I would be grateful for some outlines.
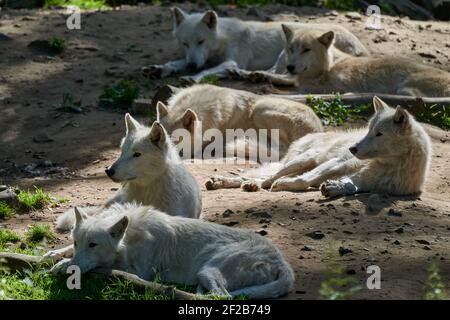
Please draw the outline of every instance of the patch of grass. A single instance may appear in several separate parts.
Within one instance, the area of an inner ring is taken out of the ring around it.
[[[427,111],[419,113],[416,117],[419,121],[431,124],[439,127],[445,129],[450,130],[450,105],[444,106],[433,105],[429,107]]]
[[[218,85],[219,83],[219,77],[217,75],[211,74],[212,75],[207,75],[203,77],[200,81],[201,84],[205,84]]]
[[[81,9],[97,9],[106,8],[107,6],[106,1],[104,0],[45,0],[44,7],[44,8],[57,7],[61,7],[76,6],[80,8]]]
[[[68,44],[68,43],[67,39],[60,37],[56,37],[56,36],[49,39],[48,40],[49,48],[55,52],[58,53],[62,53],[66,48]]]
[[[13,216],[14,212],[13,208],[10,207],[6,202],[2,201],[0,201],[0,219],[5,219],[10,217]]]
[[[56,110],[64,112],[82,113],[85,110],[82,106],[82,101],[75,98],[72,94],[68,93],[63,93],[62,99],[62,103],[57,105],[56,106]]]
[[[439,272],[439,268],[434,261],[427,270],[428,276],[425,284],[425,288],[426,292],[424,296],[424,300],[446,300],[445,286]]]
[[[34,225],[27,231],[25,235],[26,239],[27,242],[32,243],[36,243],[44,240],[45,239],[48,241],[52,241],[56,238],[54,233],[51,228],[50,225],[44,224],[37,224],[39,225]]]
[[[27,191],[21,190],[18,195],[18,210],[22,212],[27,212],[32,210],[41,209],[50,204],[52,200],[49,194],[44,192],[43,190],[35,186],[34,192]]]
[[[0,251],[6,243],[15,243],[19,241],[20,241],[20,236],[16,233],[6,229],[1,228],[3,229],[0,229]]]
[[[138,84],[132,80],[122,80],[115,85],[110,87],[106,87],[99,99],[100,101],[100,105],[106,107],[111,107],[126,108],[130,107],[134,99],[138,98],[140,91]]]
[[[370,104],[363,105],[357,106],[347,105],[343,103],[339,94],[338,93],[333,100],[329,101],[325,101],[321,98],[316,98],[312,96],[308,97],[307,103],[319,117],[322,121],[324,125],[329,125],[338,126],[343,124],[347,120],[356,118],[360,117],[360,113],[370,108]]]
[[[330,247],[326,256],[326,280],[321,282],[319,292],[321,296],[325,299],[331,300],[346,299],[352,297],[356,293],[362,289],[361,286],[356,285],[356,280],[355,278],[345,274],[346,267],[342,265],[341,260],[338,255],[336,249],[330,246]]]
[[[350,11],[359,9],[355,0],[324,0],[323,3],[323,7],[327,8],[328,9],[345,10]]]

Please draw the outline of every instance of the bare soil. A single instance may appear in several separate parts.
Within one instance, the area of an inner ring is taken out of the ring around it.
[[[171,35],[172,22],[168,6],[137,6],[111,11],[82,13],[82,30],[66,30],[64,11],[28,10],[0,11],[0,32],[13,40],[0,40],[0,183],[26,188],[35,185],[70,201],[62,205],[0,221],[0,225],[23,233],[32,223],[52,221],[70,206],[100,204],[113,195],[118,186],[105,176],[104,171],[119,154],[119,143],[124,132],[123,111],[103,110],[96,106],[103,87],[126,77],[145,83],[143,97],[151,97],[162,81],[141,79],[138,71],[142,65],[165,62],[178,56]],[[203,191],[203,218],[218,223],[234,224],[233,228],[265,229],[268,237],[279,246],[295,270],[297,281],[288,299],[320,299],[318,288],[326,276],[325,269],[331,251],[337,252],[339,246],[352,251],[340,257],[347,272],[356,278],[359,285],[365,287],[367,266],[376,264],[382,269],[382,288],[378,290],[364,289],[352,297],[359,299],[422,299],[427,266],[433,261],[438,262],[445,285],[450,288],[450,132],[428,127],[432,137],[434,154],[425,192],[417,199],[365,194],[325,201],[317,191],[298,193],[285,192],[275,193],[264,191],[249,193],[238,190]],[[450,24],[442,22],[420,22],[383,15],[384,30],[374,31],[364,29],[365,16],[360,20],[347,19],[344,12],[336,16],[319,9],[278,6],[263,7],[260,18],[247,15],[248,8],[219,7],[220,14],[249,19],[293,20],[342,24],[355,33],[372,52],[404,56],[450,71]],[[62,35],[69,40],[68,48],[61,56],[38,55],[27,47],[31,41]],[[229,174],[247,166],[186,164],[201,184],[214,174]],[[81,100],[88,111],[79,114],[56,111],[55,105],[62,102],[62,93],[70,93]],[[263,87],[221,80],[221,85],[245,88],[260,92]],[[326,236],[320,240],[314,240],[305,234],[319,230]],[[60,234],[55,247],[69,242],[68,234]],[[387,214],[391,208],[402,215],[394,216]],[[227,209],[234,211],[230,216],[222,216]],[[182,5],[187,11],[193,6]]]

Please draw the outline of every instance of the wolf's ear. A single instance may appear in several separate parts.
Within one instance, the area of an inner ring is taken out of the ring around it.
[[[164,103],[160,101],[158,101],[156,108],[157,114],[157,118],[158,122],[161,118],[163,118],[168,115],[168,109]]]
[[[166,134],[165,130],[160,123],[155,121],[152,126],[151,129],[149,136],[152,143],[156,144],[160,146],[164,145],[164,144],[166,141]]]
[[[215,29],[217,25],[218,16],[217,16],[216,12],[212,10],[207,10],[209,11],[206,11],[201,21],[207,25],[209,29]]]
[[[401,125],[403,129],[406,129],[410,127],[410,118],[409,114],[405,109],[400,106],[397,106],[395,112],[393,119],[395,124],[400,125]]]
[[[373,104],[375,112],[380,112],[388,109],[390,107],[387,104],[378,97],[376,96],[374,96],[373,99]]]
[[[174,26],[177,27],[178,27],[185,18],[185,13],[181,9],[177,7],[173,7],[171,10],[173,15],[174,21]]]
[[[127,216],[125,216],[121,218],[121,219],[108,229],[108,231],[112,238],[119,240],[122,238],[126,230],[129,221]]]
[[[196,113],[191,109],[187,109],[183,115],[182,117],[182,121],[183,127],[190,131],[191,132],[193,132],[194,126],[195,121],[198,121],[198,118]]]
[[[79,226],[86,218],[87,217],[85,213],[80,209],[76,207],[74,207],[75,217],[75,226]]]
[[[294,33],[293,29],[285,24],[283,24],[281,25],[286,38],[287,42],[290,42],[292,40]]]
[[[140,126],[139,122],[134,119],[129,113],[126,113],[125,115],[126,133],[127,135],[132,132],[136,131]]]
[[[331,45],[334,39],[334,33],[332,30],[321,35],[318,39],[318,41],[322,44],[327,48],[329,48]]]

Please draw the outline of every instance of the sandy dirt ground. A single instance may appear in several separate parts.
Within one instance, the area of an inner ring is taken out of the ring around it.
[[[119,186],[105,176],[104,170],[118,156],[120,139],[124,133],[123,112],[99,109],[96,104],[104,86],[112,84],[125,77],[136,79],[147,86],[142,92],[144,97],[152,97],[157,86],[165,81],[142,79],[139,74],[140,66],[165,62],[178,56],[171,35],[172,22],[168,6],[138,6],[112,11],[82,13],[82,30],[66,30],[64,11],[0,11],[0,32],[12,40],[0,39],[0,101],[0,183],[26,188],[35,185],[69,201],[62,205],[0,221],[0,225],[23,233],[31,225],[38,222],[52,222],[61,212],[74,205],[100,204],[113,195]],[[332,251],[337,254],[339,246],[349,250],[340,258],[347,271],[364,289],[368,275],[365,268],[370,265],[378,265],[382,272],[382,288],[378,290],[363,289],[352,297],[358,299],[422,299],[427,270],[432,260],[437,262],[446,285],[450,288],[450,133],[430,127],[434,152],[425,193],[414,199],[365,194],[325,201],[317,191],[299,193],[262,191],[254,193],[232,190],[206,191],[202,183],[212,175],[237,172],[247,166],[186,164],[202,186],[204,219],[241,228],[267,231],[267,236],[279,246],[296,272],[296,285],[288,299],[318,299],[320,283],[326,278],[326,265]],[[450,71],[450,24],[442,22],[418,22],[403,18],[383,16],[383,30],[365,30],[365,17],[353,21],[340,12],[337,16],[318,9],[271,6],[260,10],[260,16],[249,15],[246,8],[219,7],[219,14],[255,20],[290,20],[339,23],[352,30],[373,53],[401,55]],[[67,50],[60,56],[39,55],[30,50],[28,43],[51,36],[64,36],[70,41]],[[59,112],[54,105],[61,103],[63,93],[70,93],[81,100],[87,111],[80,114]],[[69,242],[68,234],[59,234],[55,248]],[[320,240],[314,240],[305,234],[320,230],[325,236]],[[243,83],[223,81],[224,86],[243,87]],[[262,87],[245,85],[259,92]],[[391,208],[399,215],[389,215]],[[230,215],[222,214],[227,210],[233,210]],[[187,11],[193,6],[184,5]],[[149,119],[139,118],[143,123]]]

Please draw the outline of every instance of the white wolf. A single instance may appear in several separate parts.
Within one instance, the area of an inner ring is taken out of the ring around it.
[[[267,22],[243,21],[233,18],[219,18],[215,12],[211,10],[201,13],[188,14],[176,7],[172,9],[174,19],[174,29],[173,33],[179,45],[180,49],[184,51],[185,55],[183,59],[172,61],[162,65],[154,65],[143,68],[143,73],[149,76],[158,76],[162,77],[185,70],[195,70],[209,68],[192,77],[185,77],[186,80],[198,81],[207,75],[214,74],[220,77],[227,76],[227,69],[238,68],[249,70],[266,70],[274,66],[283,49],[285,41],[280,22]],[[353,55],[367,55],[367,51],[363,44],[350,32],[342,26],[326,24],[300,23],[287,23],[297,30],[320,30],[324,32],[330,29],[336,30],[336,37],[335,46],[341,50]]]
[[[283,26],[287,38],[286,49],[286,57],[283,64],[278,65],[278,69],[283,69],[288,74],[277,74],[266,72],[250,72],[243,70],[232,70],[231,73],[254,81],[269,80],[274,84],[285,85],[297,85],[302,93],[356,92],[366,92],[421,96],[434,96],[443,97],[450,96],[450,73],[401,57],[386,56],[368,57],[353,57],[339,51],[332,46],[335,36],[334,32],[319,33],[311,31],[301,31],[294,30],[287,26]]]
[[[201,121],[203,137],[205,131],[211,129],[217,129],[225,138],[227,129],[240,129],[244,130],[253,129],[267,129],[270,137],[270,129],[279,129],[278,153],[283,156],[289,147],[290,143],[311,132],[322,132],[323,128],[320,120],[312,110],[304,104],[281,98],[262,96],[245,91],[209,85],[195,85],[179,91],[169,99],[167,107],[160,101],[157,105],[158,120],[170,134],[177,129],[182,128],[188,130],[193,141],[196,121]],[[224,152],[228,146],[226,139],[223,139]],[[209,142],[203,141],[203,149]],[[263,146],[260,140],[258,145]],[[271,146],[272,150],[276,146]]]
[[[53,273],[65,272],[68,266],[77,265],[83,274],[97,267],[117,269],[127,271],[147,280],[152,280],[157,274],[163,282],[196,285],[198,294],[209,293],[222,296],[232,296],[245,295],[251,299],[268,298],[275,298],[286,294],[294,285],[294,272],[275,245],[263,237],[251,231],[236,229],[200,220],[169,216],[151,207],[132,204],[121,205],[116,204],[97,216],[91,217],[76,208],[76,223],[73,232],[74,254],[71,260],[67,259],[61,261],[52,268]]]
[[[376,112],[369,122],[368,129],[355,130],[344,132],[330,132],[309,134],[293,143],[284,159],[279,163],[270,165],[248,172],[242,177],[216,177],[206,182],[207,189],[230,188],[237,188],[242,186],[246,191],[254,191],[260,187],[269,188],[273,191],[300,191],[321,185],[320,190],[324,196],[329,197],[354,194],[361,192],[379,192],[395,195],[416,195],[422,193],[429,166],[431,154],[431,141],[422,126],[405,110],[399,106],[395,109],[391,108],[378,98],[374,97],[373,103]]]
[[[126,113],[125,117],[126,129],[126,135],[123,139],[121,145],[122,152],[119,158],[106,171],[107,175],[114,181],[122,184],[121,188],[114,197],[107,201],[105,206],[109,206],[114,203],[120,203],[135,202],[144,205],[151,205],[160,210],[172,215],[178,215],[190,218],[199,218],[201,211],[201,194],[199,185],[191,174],[187,171],[178,155],[176,150],[162,125],[156,122],[149,128],[140,124],[130,115]],[[70,210],[57,219],[57,227],[61,230],[67,230],[73,226],[74,218],[73,210]],[[101,208],[86,208],[87,212],[102,210]]]

